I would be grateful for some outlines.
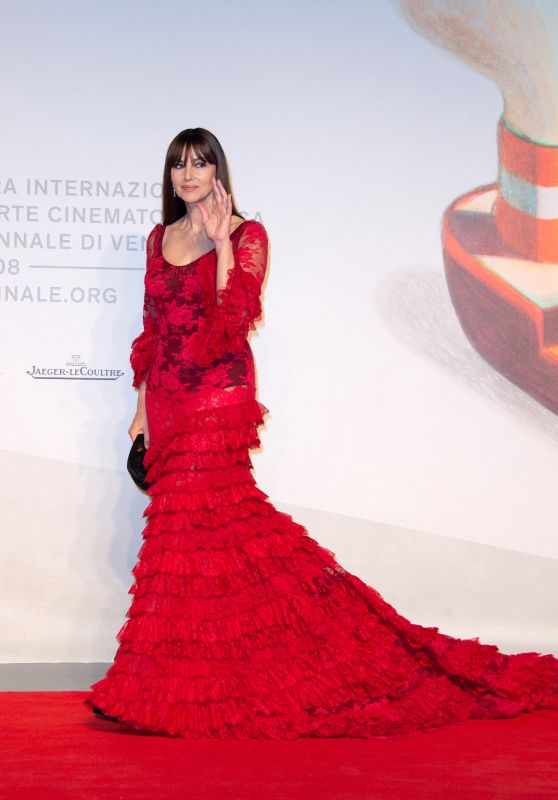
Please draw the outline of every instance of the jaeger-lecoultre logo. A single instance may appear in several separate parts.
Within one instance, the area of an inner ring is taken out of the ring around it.
[[[44,367],[33,365],[32,370],[27,370],[27,374],[36,379],[81,380],[115,380],[121,377],[125,374],[123,370],[111,368],[89,368],[79,355],[72,355],[70,361],[65,362],[65,365],[61,367]]]

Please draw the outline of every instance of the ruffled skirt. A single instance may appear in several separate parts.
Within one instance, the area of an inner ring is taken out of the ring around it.
[[[105,677],[93,685],[84,702],[135,728],[188,738],[249,739],[292,739],[311,736],[367,738],[408,734],[475,718],[509,717],[539,708],[558,709],[558,658],[531,652],[507,655],[477,639],[459,639],[407,621],[372,588],[342,568],[331,551],[319,545],[289,514],[278,511],[255,482],[249,450],[260,445],[258,430],[267,411],[249,389],[237,388],[170,400],[151,392],[147,397],[151,444],[146,455],[150,485],[143,541],[133,573],[132,598],[126,621],[117,636],[119,647]]]

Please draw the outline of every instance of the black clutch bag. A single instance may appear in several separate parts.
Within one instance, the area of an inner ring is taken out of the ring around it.
[[[140,432],[136,437],[131,447],[127,461],[127,469],[133,481],[141,490],[146,491],[150,485],[146,480],[146,471],[143,461],[146,450],[144,442],[144,435]]]

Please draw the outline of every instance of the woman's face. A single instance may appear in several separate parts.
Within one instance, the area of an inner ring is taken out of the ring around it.
[[[182,152],[181,158],[171,169],[171,178],[177,196],[183,199],[185,203],[193,203],[203,201],[213,191],[212,180],[216,172],[216,165],[208,163],[203,157],[196,154],[192,147],[187,160],[185,162],[186,145]]]

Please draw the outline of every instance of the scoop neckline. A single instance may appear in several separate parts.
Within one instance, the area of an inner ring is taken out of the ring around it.
[[[159,244],[161,258],[162,258],[165,264],[175,269],[185,269],[210,254],[215,252],[216,248],[214,247],[186,264],[175,265],[170,262],[164,257],[162,248],[163,244],[164,231],[168,225],[164,223],[160,223],[162,231]],[[231,232],[230,236],[233,236],[244,224],[251,220],[247,219],[242,222]]]

